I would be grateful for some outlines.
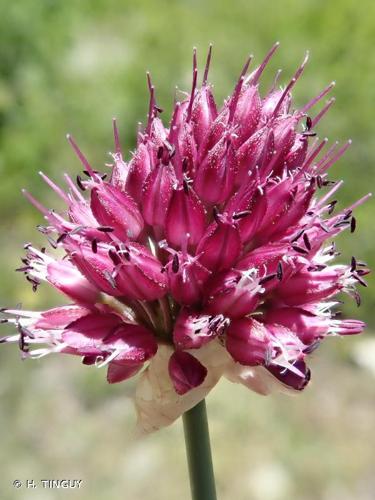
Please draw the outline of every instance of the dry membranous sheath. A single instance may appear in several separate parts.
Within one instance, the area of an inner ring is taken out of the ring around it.
[[[67,138],[85,170],[73,180],[65,174],[65,190],[41,172],[42,177],[67,206],[64,213],[46,208],[28,192],[23,193],[43,215],[46,223],[38,229],[47,237],[48,249],[27,245],[21,268],[35,291],[44,280],[67,296],[71,303],[41,312],[4,308],[5,322],[13,323],[18,333],[2,338],[1,342],[18,342],[23,358],[38,358],[53,352],[79,356],[84,364],[106,368],[108,382],[115,384],[139,373],[135,396],[139,427],[146,432],[166,426],[205,397],[222,375],[265,395],[275,388],[301,391],[309,381],[308,357],[326,336],[358,334],[365,328],[361,321],[335,318],[336,294],[346,292],[360,304],[356,285],[365,285],[366,265],[352,257],[350,264],[332,264],[338,253],[331,240],[345,229],[354,232],[357,225],[352,211],[367,197],[337,212],[334,196],[342,184],[328,178],[327,170],[343,155],[350,143],[330,146],[316,137],[316,127],[334,101],[323,102],[334,85],[330,84],[300,109],[293,108],[291,91],[303,73],[307,56],[286,86],[278,88],[277,82],[261,97],[258,84],[265,67],[279,44],[275,44],[260,65],[249,73],[249,57],[232,92],[221,108],[217,107],[208,78],[211,51],[210,47],[201,85],[194,50],[192,89],[176,102],[168,128],[163,124],[152,81],[148,74],[150,96],[147,123],[138,133],[137,146],[129,161],[124,159],[115,120],[113,163],[105,172],[94,169],[71,136]]]

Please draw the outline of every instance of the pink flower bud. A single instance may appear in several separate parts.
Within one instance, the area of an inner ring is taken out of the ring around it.
[[[149,225],[154,226],[164,227],[167,211],[173,192],[173,185],[175,181],[175,177],[171,168],[167,165],[159,164],[147,177],[143,185],[142,202],[142,211],[144,219]]]
[[[145,181],[152,169],[149,153],[145,144],[141,143],[137,149],[133,157],[128,166],[129,170],[125,185],[126,191],[137,203],[140,203],[142,198],[142,189]]]
[[[225,213],[237,221],[237,225],[239,229],[241,240],[244,243],[248,242],[257,232],[262,223],[266,213],[267,212],[268,202],[263,189],[257,187],[257,183],[254,182],[249,185],[244,184],[231,199],[231,201],[225,209]]]
[[[107,183],[101,183],[94,186],[91,192],[91,208],[95,217],[101,225],[110,227],[114,229],[114,233],[118,238],[125,239],[137,239],[143,228],[143,219],[134,200],[128,195],[122,192],[117,188]]]
[[[182,395],[202,384],[206,377],[207,373],[207,369],[193,356],[187,352],[181,351],[176,351],[171,355],[168,366],[169,374],[176,391],[180,395]]]
[[[246,85],[242,90],[236,108],[234,116],[234,122],[238,122],[239,124],[238,130],[236,130],[236,134],[238,137],[237,144],[241,144],[255,131],[261,116],[261,100],[259,94],[257,85]]]
[[[165,223],[166,238],[170,244],[176,247],[181,247],[186,239],[188,238],[187,244],[191,247],[195,247],[202,237],[206,225],[205,218],[205,211],[201,202],[194,192],[185,182],[183,186],[173,190],[169,205]]]
[[[226,335],[226,347],[233,359],[241,364],[251,366],[265,364],[271,344],[271,339],[269,333],[262,323],[250,318],[241,318],[231,322]]]
[[[249,174],[251,173],[258,167],[260,175],[263,181],[265,176],[263,173],[263,166],[270,163],[274,153],[274,144],[273,131],[267,127],[263,127],[250,136],[239,148],[236,153],[238,165],[237,184],[241,185],[249,179]]]
[[[225,135],[208,153],[206,157],[197,169],[194,184],[194,188],[196,192],[201,198],[205,202],[209,204],[218,204],[224,202],[233,191],[235,178],[237,170],[237,164],[233,147],[230,140]]]
[[[204,86],[198,93],[195,99],[191,117],[193,128],[194,138],[196,143],[199,148],[206,138],[212,124],[217,116],[217,111],[216,106],[210,86]]]
[[[218,215],[216,222],[209,226],[205,234],[197,247],[197,254],[200,255],[199,260],[207,269],[218,271],[230,268],[238,258],[242,248],[242,244],[238,228],[235,224],[223,220],[219,220]]]
[[[266,121],[271,118],[278,103],[283,94],[283,90],[275,90],[270,93],[263,101],[262,106],[262,115]],[[282,103],[278,110],[278,115],[281,116],[286,115],[289,111],[290,106],[291,102],[291,95],[289,92],[282,102]]]

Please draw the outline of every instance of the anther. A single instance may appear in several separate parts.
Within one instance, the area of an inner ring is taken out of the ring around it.
[[[186,180],[185,178],[183,181],[183,189],[185,194],[188,194],[189,192],[189,186],[187,181]]]
[[[172,271],[175,273],[177,273],[179,269],[179,262],[178,255],[176,254],[174,254],[172,264]]]
[[[76,180],[76,182],[79,188],[83,191],[87,190],[86,189],[82,182],[82,177],[81,179],[80,175],[77,175]]]
[[[276,277],[278,275],[275,273],[271,274],[270,274],[260,279],[259,282],[260,285],[267,283],[269,281],[270,281]]]
[[[91,243],[91,247],[93,252],[94,253],[96,254],[98,249],[97,240],[95,239],[93,239]]]
[[[232,218],[233,220],[237,220],[245,217],[251,213],[251,211],[249,210],[243,210],[245,211],[238,212],[234,214],[233,214]]]
[[[307,249],[310,250],[311,250],[311,245],[307,234],[305,233],[304,232],[303,239],[304,243]]]
[[[297,245],[292,245],[292,248],[297,252],[303,254],[308,254],[308,251],[301,247]]]
[[[117,265],[121,263],[121,260],[118,254],[112,249],[111,248],[108,252],[108,254],[110,258],[115,265]]]
[[[220,219],[218,209],[215,205],[213,208],[213,217],[216,223],[218,224],[220,223]]]
[[[283,269],[281,261],[279,261],[277,267],[276,275],[278,280],[281,281],[283,277]]]

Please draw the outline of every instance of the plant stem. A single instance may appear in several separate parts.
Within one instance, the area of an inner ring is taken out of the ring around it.
[[[216,490],[211,451],[205,400],[203,400],[190,410],[184,413],[183,418],[184,431],[189,472],[192,500],[216,500]]]

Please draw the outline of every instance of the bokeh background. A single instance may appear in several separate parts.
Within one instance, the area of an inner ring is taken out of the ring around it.
[[[228,0],[122,1],[0,0],[0,197],[1,221],[0,271],[1,275],[0,304],[40,309],[62,301],[44,285],[34,295],[20,274],[14,273],[25,241],[43,242],[35,227],[42,219],[19,192],[25,186],[48,206],[56,206],[56,200],[36,173],[41,169],[58,181],[65,171],[73,173],[80,167],[65,140],[66,132],[72,132],[94,165],[102,166],[109,158],[107,152],[112,149],[111,117],[118,116],[124,148],[133,149],[137,122],[144,120],[147,109],[146,70],[150,70],[157,87],[158,102],[169,114],[175,86],[184,89],[190,88],[192,46],[197,45],[201,67],[209,42],[215,43],[211,77],[219,101],[229,93],[248,53],[254,53],[258,62],[277,39],[282,45],[265,75],[265,85],[269,85],[275,70],[283,67],[282,83],[286,82],[303,57],[305,49],[311,50],[311,61],[295,91],[296,104],[302,104],[333,79],[338,82],[334,92],[338,102],[319,127],[319,136],[342,142],[351,137],[354,145],[332,170],[330,177],[346,179],[339,198],[341,208],[374,188],[374,141],[375,63],[373,44],[375,36],[375,3],[371,0],[293,1]],[[0,352],[0,499],[142,499],[164,500],[190,498],[181,421],[140,441],[131,436],[135,418],[131,402],[132,382],[108,387],[103,371],[81,366],[76,359],[52,356],[36,362],[20,362],[17,349],[3,345]],[[332,500],[375,499],[375,377],[374,313],[375,287],[371,286],[363,292],[363,306],[358,310],[347,297],[343,313],[366,319],[370,327],[362,338],[330,339],[314,354],[312,385],[298,397],[277,396],[264,398],[222,381],[207,399],[220,498],[244,500]],[[358,232],[340,237],[341,259],[347,263],[353,253],[374,267],[374,204],[371,200],[357,210]],[[84,482],[81,490],[12,489],[12,480],[79,478]]]

